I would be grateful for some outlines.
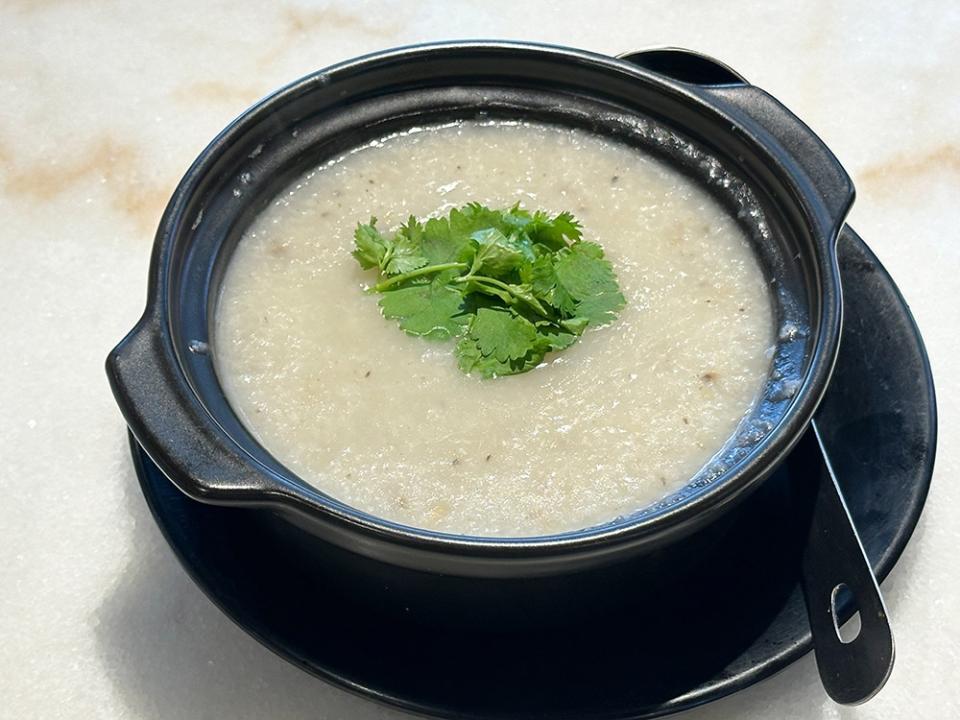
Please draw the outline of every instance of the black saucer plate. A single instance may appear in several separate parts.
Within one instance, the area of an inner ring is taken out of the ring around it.
[[[750,501],[759,509],[749,527],[735,527],[725,538],[721,562],[712,563],[667,606],[630,605],[624,613],[549,631],[499,633],[484,627],[455,633],[378,616],[338,585],[336,572],[309,559],[296,545],[284,546],[265,512],[209,506],[190,500],[175,489],[134,442],[132,449],[143,492],[160,527],[189,574],[224,612],[265,645],[303,669],[350,690],[422,714],[462,718],[647,718],[668,714],[722,697],[771,675],[811,650],[811,637],[799,584],[798,559],[804,534],[789,512],[794,494],[808,492],[812,448],[805,441]],[[851,231],[840,244],[845,300],[845,326],[838,368],[817,418],[867,553],[879,578],[886,576],[902,552],[920,516],[930,483],[935,448],[936,418],[932,378],[920,335],[901,295],[872,252]]]

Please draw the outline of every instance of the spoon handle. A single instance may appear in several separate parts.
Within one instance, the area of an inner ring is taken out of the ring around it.
[[[847,705],[859,704],[868,700],[882,688],[890,674],[894,660],[894,643],[882,596],[848,510],[827,453],[817,423],[812,421],[809,430],[815,437],[821,458],[816,480],[818,484],[808,538],[802,559],[802,581],[819,673],[825,690],[834,701]],[[839,614],[844,610],[839,606],[852,600],[852,611],[860,611],[860,632],[851,640],[841,640]]]

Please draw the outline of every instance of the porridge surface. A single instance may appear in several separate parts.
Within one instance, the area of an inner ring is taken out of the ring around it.
[[[232,406],[264,447],[306,481],[346,503],[376,515],[419,527],[475,535],[530,536],[587,527],[639,509],[683,485],[723,446],[754,401],[766,378],[774,335],[771,303],[763,274],[736,222],[698,184],[638,150],[579,131],[532,124],[464,122],[408,132],[372,143],[309,172],[280,194],[246,231],[228,267],[217,312],[214,345],[219,376]],[[377,297],[362,293],[376,273],[362,271],[350,254],[355,226],[375,215],[382,230],[392,230],[409,216],[438,215],[472,201],[503,208],[520,201],[527,210],[572,211],[583,224],[584,239],[600,242],[614,267],[627,303],[614,324],[588,330],[578,343],[525,374],[484,381],[458,371],[452,343],[407,336],[378,312]]]

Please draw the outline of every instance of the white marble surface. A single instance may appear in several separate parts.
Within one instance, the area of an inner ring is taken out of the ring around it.
[[[336,2],[311,6],[304,3],[85,2],[6,0],[0,6],[0,546],[0,718],[277,718],[402,718],[400,714],[328,687],[275,657],[224,618],[189,581],[154,527],[136,487],[120,421],[101,366],[107,351],[135,321],[142,307],[152,230],[179,175],[214,134],[245,106],[278,85],[337,60],[388,46],[445,38],[496,37],[548,41],[613,53],[652,44],[677,44],[715,54],[782,99],[822,135],[852,173],[860,194],[850,220],[881,257],[911,303],[930,350],[940,399],[940,450],[933,488],[917,534],[884,587],[898,638],[898,661],[889,684],[871,703],[841,710],[824,697],[810,657],[746,692],[687,714],[688,719],[960,718],[960,585],[956,549],[960,543],[960,342],[960,241],[960,7],[943,2],[847,2],[839,12],[832,3],[560,2]]]

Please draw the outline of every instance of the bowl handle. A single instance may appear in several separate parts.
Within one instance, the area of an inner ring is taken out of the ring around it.
[[[815,419],[807,431],[812,437],[811,456],[818,456],[817,477],[810,479],[817,483],[808,535],[801,562],[801,579],[814,645],[817,664],[822,683],[829,696],[838,703],[853,705],[867,701],[883,687],[892,669],[895,653],[894,643],[883,598],[843,497]],[[840,595],[850,594],[854,610],[859,612],[860,628],[854,638],[843,639],[840,628]]]
[[[181,391],[180,365],[162,331],[160,317],[148,309],[143,318],[109,355],[106,362],[106,370],[112,391],[131,432],[156,465],[184,493],[196,500],[226,504],[244,501],[252,491],[263,492],[264,481],[241,450],[225,452],[223,438],[215,436],[218,428],[195,422],[207,412],[195,395]]]
[[[856,195],[852,180],[834,155],[813,131],[775,98],[763,90],[748,83],[744,77],[725,64],[704,54],[681,48],[664,47],[623,53],[616,58],[686,85],[689,89],[736,120],[763,143],[779,145],[794,163],[807,190],[820,199],[819,208],[812,208],[831,237],[835,238]]]

